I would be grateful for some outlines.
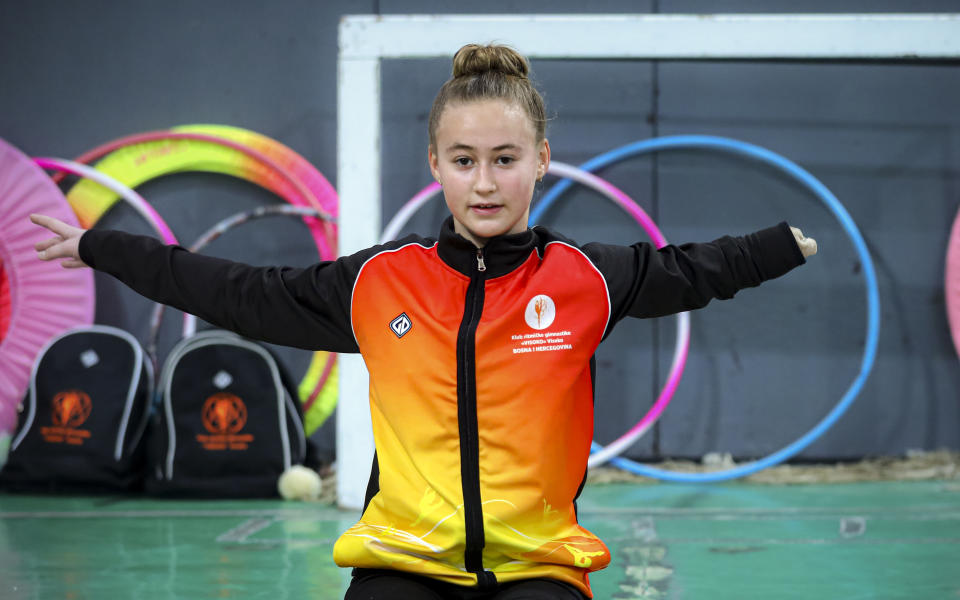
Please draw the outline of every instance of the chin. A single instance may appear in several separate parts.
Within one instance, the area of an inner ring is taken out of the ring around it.
[[[460,227],[476,239],[481,239],[486,240],[495,237],[508,234],[521,223],[519,221],[500,218],[496,219],[492,218],[485,219],[477,217],[473,215],[465,215],[470,218],[458,219]]]
[[[509,233],[510,229],[509,227],[480,226],[482,227],[470,228],[469,230],[474,237],[482,239],[488,239]]]

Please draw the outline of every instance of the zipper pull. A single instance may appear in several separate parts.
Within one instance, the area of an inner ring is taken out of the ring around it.
[[[482,248],[477,248],[477,256],[478,272],[485,272],[486,268],[482,252]]]

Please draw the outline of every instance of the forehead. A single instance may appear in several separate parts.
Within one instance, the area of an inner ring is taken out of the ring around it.
[[[452,103],[445,107],[438,122],[436,133],[438,148],[443,149],[452,144],[461,144],[480,148],[501,146],[505,144],[523,145],[535,143],[535,132],[533,124],[523,108],[516,104],[501,100],[481,100],[477,101]]]

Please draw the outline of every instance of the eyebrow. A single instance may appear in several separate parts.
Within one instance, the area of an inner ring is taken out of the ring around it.
[[[474,147],[463,143],[456,143],[447,147],[446,151],[448,152],[460,150],[471,151],[477,150]],[[492,148],[493,151],[497,152],[510,149],[513,150],[517,150],[521,148],[517,145],[512,143],[505,143]]]

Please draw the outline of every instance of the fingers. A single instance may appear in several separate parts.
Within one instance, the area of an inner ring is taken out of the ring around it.
[[[30,214],[30,220],[35,224],[41,226],[58,235],[64,238],[68,238],[81,235],[84,230],[70,225],[53,217],[41,214]]]
[[[31,214],[29,218],[35,224],[46,228],[55,233],[61,233],[58,229],[62,226],[66,226],[65,223],[47,215],[37,214]]]
[[[818,249],[817,244],[815,239],[806,237],[799,228],[794,227],[790,227],[797,244],[802,254],[805,258],[816,254]]]
[[[60,260],[63,268],[79,268],[89,266],[81,260],[74,254],[68,250],[63,250],[60,248],[54,248],[54,249],[38,253],[38,259],[45,261]]]
[[[813,255],[817,253],[818,248],[817,243],[815,239],[805,237],[797,242],[802,254],[805,258]]]
[[[817,245],[815,240],[811,238],[805,238],[800,244],[800,248],[802,253],[805,258],[817,253]]]
[[[62,238],[56,237],[37,243],[35,246],[39,259],[47,261],[62,258],[76,258],[72,249],[72,245],[68,243]]]
[[[58,238],[54,238],[37,244],[36,246],[38,258],[43,261],[49,261],[61,259],[61,265],[66,268],[79,268],[87,265],[79,260],[74,253],[69,244],[63,242],[63,240]]]
[[[58,236],[53,238],[48,239],[41,242],[36,243],[34,247],[37,252],[43,252],[64,241],[62,237]]]

